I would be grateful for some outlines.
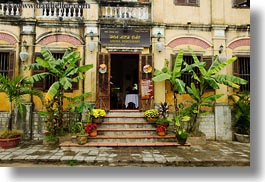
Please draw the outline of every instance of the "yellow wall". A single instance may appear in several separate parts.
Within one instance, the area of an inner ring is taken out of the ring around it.
[[[188,46],[189,46],[196,52],[204,56],[217,55],[220,44],[224,45],[224,54],[229,58],[234,55],[241,54],[250,55],[250,46],[242,46],[232,50],[226,46],[233,41],[245,37],[250,38],[248,31],[235,29],[236,26],[245,26],[250,24],[250,9],[238,9],[232,8],[232,1],[224,0],[200,0],[200,7],[184,6],[178,6],[174,5],[173,0],[151,0],[151,17],[152,25],[150,29],[151,31],[156,28],[160,28],[164,30],[164,34],[160,41],[166,46],[162,52],[158,52],[155,48],[157,41],[155,35],[151,34],[152,50],[144,49],[142,53],[152,53],[154,57],[154,67],[160,69],[163,67],[165,58],[171,60],[171,54],[176,54],[181,48],[188,52]],[[81,64],[93,64],[94,68],[86,73],[86,78],[84,81],[84,92],[92,91],[92,95],[85,100],[88,101],[96,101],[96,64],[99,47],[99,29],[98,18],[100,13],[98,4],[91,0],[87,0],[90,5],[90,9],[84,9],[83,13],[84,17],[82,21],[85,27],[79,26],[79,20],[71,19],[65,19],[61,22],[56,18],[47,18],[41,17],[41,9],[23,9],[21,17],[23,20],[23,25],[16,25],[13,18],[0,17],[1,24],[0,28],[0,32],[8,33],[16,38],[17,44],[11,45],[5,41],[0,39],[0,51],[7,48],[16,51],[16,62],[15,73],[23,75],[31,75],[31,72],[25,72],[23,69],[23,64],[30,64],[33,60],[34,52],[40,52],[41,46],[37,42],[44,37],[55,34],[64,34],[72,36],[80,40],[82,44],[75,47],[79,50],[83,59]],[[170,42],[181,37],[194,37],[206,42],[211,46],[205,49],[197,45],[180,45],[173,48],[167,46]],[[172,93],[169,93],[169,89],[164,82],[159,83],[155,83],[155,103],[167,101],[172,103]],[[27,63],[21,63],[18,55],[22,48],[20,44],[23,40],[27,41],[29,46],[28,51],[30,55]],[[73,46],[72,44],[61,41],[46,45],[52,49]],[[33,33],[23,33],[22,28],[27,25],[33,26]],[[234,90],[222,87],[217,93],[231,94]],[[83,92],[82,81],[79,84],[79,90],[68,94],[74,96]],[[35,108],[38,110],[44,110],[43,106],[34,98]],[[88,49],[88,42],[95,42],[95,50],[91,52]],[[232,74],[232,65],[224,69],[224,73]],[[8,110],[8,104],[0,104],[0,111]],[[89,36],[90,29],[95,30],[95,36],[92,41]],[[224,30],[224,36],[216,36],[215,31]],[[2,103],[7,103],[4,95],[0,92],[0,99]],[[179,97],[180,101],[190,99],[185,95]],[[227,102],[227,96],[217,101],[220,102]],[[144,22],[138,26],[145,26]],[[102,52],[108,52],[104,49],[101,49]],[[191,22],[190,26],[186,22]]]

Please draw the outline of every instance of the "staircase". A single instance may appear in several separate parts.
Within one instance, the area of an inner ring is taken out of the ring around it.
[[[80,146],[84,146],[102,147],[101,146],[107,147],[105,146],[112,147],[133,147],[148,146],[152,147],[165,146],[179,146],[174,135],[175,134],[168,134],[163,137],[156,135],[156,128],[154,124],[147,123],[143,115],[143,113],[136,110],[116,110],[114,111],[110,111],[104,119],[104,122],[97,128],[98,134],[96,137],[88,137],[88,143]],[[59,145],[62,147],[75,147],[80,145],[70,142],[65,142]]]

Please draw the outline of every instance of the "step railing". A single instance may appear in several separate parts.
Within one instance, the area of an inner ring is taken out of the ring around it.
[[[0,3],[0,15],[5,16],[20,16],[20,14],[21,6],[18,4],[2,3]]]

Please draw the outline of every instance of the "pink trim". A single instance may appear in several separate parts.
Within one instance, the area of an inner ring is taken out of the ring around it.
[[[37,43],[41,45],[45,45],[55,42],[65,42],[70,43],[74,45],[81,45],[81,41],[74,37],[69,35],[60,34],[56,34],[54,35],[50,35],[43,38]]]
[[[230,43],[228,46],[230,49],[234,49],[241,46],[250,46],[250,38],[241,38],[243,39],[236,40]]]
[[[180,37],[182,38],[177,38],[170,42],[168,45],[170,48],[173,48],[180,45],[186,45],[184,44],[195,45],[201,47],[205,49],[209,48],[211,45],[208,43],[200,39],[192,37]]]
[[[18,42],[17,41],[12,35],[5,33],[0,33],[0,40],[3,40],[9,42],[10,44],[14,44]]]

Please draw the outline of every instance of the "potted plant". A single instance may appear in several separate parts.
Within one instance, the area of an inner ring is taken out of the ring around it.
[[[182,103],[181,102],[178,106],[178,109],[176,113],[175,122],[176,137],[178,141],[179,144],[185,144],[189,135],[188,129],[187,129],[189,126],[189,122],[191,118],[190,119],[191,109],[190,107],[184,108],[184,104]]]
[[[90,124],[86,124],[85,127],[86,132],[90,135],[88,136],[95,137],[97,136],[97,129],[98,125],[95,123],[88,123]]]
[[[92,122],[97,123],[98,123],[98,124],[103,122],[104,121],[103,119],[106,115],[106,111],[102,109],[92,109],[91,113],[92,121]]]
[[[3,148],[9,148],[16,147],[19,143],[22,132],[23,131],[13,130],[13,123],[14,107],[18,109],[21,115],[22,120],[23,120],[26,112],[25,100],[23,96],[28,95],[34,95],[38,97],[42,100],[42,96],[41,92],[37,90],[32,88],[32,83],[29,79],[28,77],[17,76],[12,79],[9,79],[8,76],[0,74],[0,90],[4,93],[5,93],[9,101],[9,114],[7,128],[6,130],[0,132],[0,146]]]
[[[150,123],[156,122],[159,116],[160,115],[158,110],[154,109],[148,109],[150,110],[146,110],[144,113],[144,117],[146,118],[147,122],[152,122]]]
[[[78,144],[83,145],[86,143],[87,143],[87,139],[88,135],[86,132],[84,125],[84,123],[80,121],[80,122],[77,123],[77,125],[79,129],[80,132],[77,134],[77,140]]]
[[[156,130],[158,135],[161,136],[165,136],[166,135],[167,125],[165,124],[158,124]]]
[[[232,125],[234,130],[236,139],[241,142],[248,143],[250,142],[250,93],[247,91],[245,91],[245,92],[229,96],[229,98],[233,103],[232,108],[233,114],[234,112],[234,117]]]

